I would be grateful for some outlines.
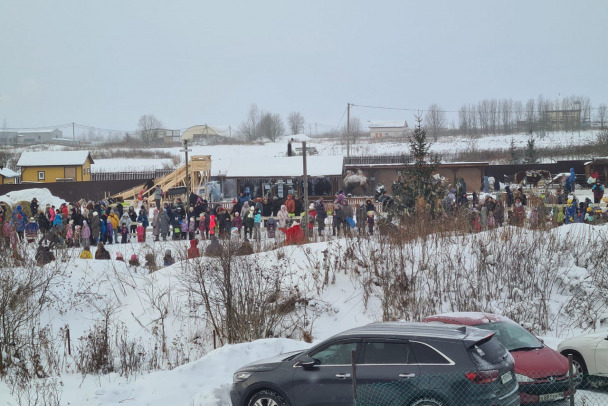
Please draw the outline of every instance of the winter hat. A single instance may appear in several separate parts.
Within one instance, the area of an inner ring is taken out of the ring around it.
[[[85,220],[83,220],[83,225],[87,225],[87,221]]]
[[[593,210],[593,208],[592,207],[588,207],[587,210],[587,212],[592,212]]]
[[[93,216],[98,216],[98,212],[96,210],[94,213],[93,211]]]
[[[69,223],[70,224],[74,224],[74,220],[70,220]]]
[[[130,259],[131,261],[135,261],[138,260],[137,256],[136,254],[132,254],[131,258]]]
[[[254,207],[250,207],[250,211],[254,211]]]
[[[35,221],[34,217],[32,217],[31,216],[30,221],[34,222],[32,221]]]
[[[116,255],[116,259],[118,260],[122,260],[123,258],[123,257],[121,253],[122,252],[117,252]]]
[[[236,199],[233,199],[232,204],[236,204],[237,203]]]
[[[167,249],[165,252],[165,256],[171,256],[171,250]]]
[[[314,204],[311,203],[309,206],[309,210],[313,210],[314,208]]]

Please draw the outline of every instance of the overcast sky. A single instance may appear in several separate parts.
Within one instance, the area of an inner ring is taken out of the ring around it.
[[[447,110],[456,110],[464,103],[475,103],[484,98],[510,98],[525,101],[541,94],[550,99],[573,95],[589,96],[593,105],[608,103],[608,0],[409,1],[309,0],[186,1],[124,0],[85,1],[81,0],[35,1],[4,0],[0,2],[0,125],[5,119],[9,127],[39,127],[71,122],[120,130],[133,130],[142,114],[153,114],[168,128],[182,129],[196,124],[240,125],[253,102],[262,109],[285,116],[292,111],[299,111],[321,131],[337,125],[348,103],[422,109],[435,102]],[[352,113],[363,121],[381,119],[412,119],[412,112],[375,110],[356,107]]]

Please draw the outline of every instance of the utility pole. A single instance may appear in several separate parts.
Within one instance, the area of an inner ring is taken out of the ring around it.
[[[350,155],[350,110],[351,104],[349,103],[347,103],[347,129],[346,133],[347,143],[347,157],[351,156]]]
[[[188,141],[184,139],[184,147],[181,152],[185,152],[185,156],[186,164],[185,162],[186,176],[186,181],[185,179],[186,185],[186,194],[188,198],[191,192],[190,187],[190,178],[189,165],[188,152],[191,151],[188,147]]]
[[[309,240],[309,230],[308,223],[309,219],[308,188],[307,165],[307,159],[306,143],[304,140],[302,143],[303,165],[303,173],[304,203],[306,224],[303,223],[305,227],[305,234],[306,242],[310,241]]]
[[[231,125],[229,125],[229,137],[232,138]]]
[[[74,122],[72,122],[73,138],[74,142],[75,140],[75,126]]]

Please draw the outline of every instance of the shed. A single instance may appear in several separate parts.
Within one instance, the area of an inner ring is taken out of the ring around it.
[[[19,173],[16,172],[8,168],[1,168],[0,171],[0,184],[13,184],[17,183],[17,179],[19,178]]]
[[[21,176],[22,182],[37,183],[70,182],[75,181],[91,181],[91,166],[94,162],[90,155],[90,151],[84,151],[53,151],[23,152],[20,157],[17,166],[21,168]]]

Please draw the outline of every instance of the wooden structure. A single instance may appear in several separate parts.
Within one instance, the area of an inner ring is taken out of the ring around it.
[[[91,181],[91,166],[94,162],[88,150],[82,151],[27,151],[22,153],[16,165],[21,168],[21,182],[42,183],[69,182]]]
[[[153,186],[160,186],[163,192],[167,192],[171,188],[187,186],[187,180],[189,177],[191,187],[189,192],[194,192],[198,194],[203,190],[205,195],[207,194],[206,186],[211,176],[211,155],[196,155],[191,157],[188,165],[182,165],[174,171],[166,175],[152,181],[154,184],[142,193],[142,198],[146,198],[151,201],[155,198],[150,192]],[[147,184],[142,184],[112,196],[112,198],[126,200],[133,200],[138,198],[140,193]],[[188,166],[188,173],[185,171]]]

